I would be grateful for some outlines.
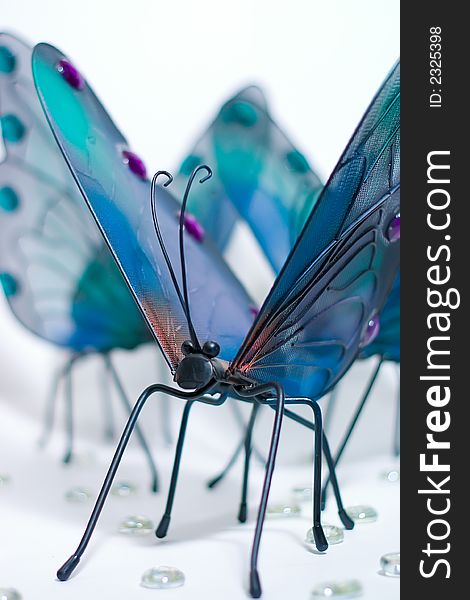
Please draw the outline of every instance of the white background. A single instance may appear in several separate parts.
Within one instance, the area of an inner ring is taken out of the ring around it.
[[[268,94],[273,115],[325,179],[379,85],[399,54],[399,1],[339,1],[239,2],[122,0],[108,1],[0,0],[0,29],[16,33],[33,43],[45,40],[56,45],[73,59],[151,170],[173,169],[227,96],[251,81],[260,84]],[[54,367],[66,357],[19,327],[0,298],[0,473],[11,473],[12,483],[0,491],[0,585],[15,585],[27,599],[136,598],[153,595],[137,586],[141,572],[154,564],[174,564],[187,572],[187,585],[169,595],[190,598],[244,598],[252,523],[240,529],[233,523],[239,492],[239,470],[216,495],[204,492],[202,482],[222,464],[237,440],[237,429],[229,409],[195,408],[175,511],[175,527],[164,546],[153,541],[137,545],[112,534],[118,520],[128,512],[144,511],[157,520],[164,499],[153,500],[142,488],[137,500],[110,501],[94,551],[77,577],[67,585],[55,583],[53,573],[77,541],[90,507],[69,508],[62,499],[65,488],[80,482],[97,491],[112,448],[101,443],[102,413],[96,381],[100,371],[96,360],[79,367],[76,376],[77,452],[93,453],[93,464],[65,469],[58,464],[62,441],[59,422],[53,444],[41,455],[35,449],[46,392]],[[398,549],[397,488],[378,480],[378,472],[392,464],[389,454],[396,375],[390,367],[383,374],[348,454],[349,464],[342,471],[346,501],[375,503],[382,513],[379,522],[349,535],[346,542],[323,557],[306,554],[300,543],[308,520],[269,524],[262,548],[261,573],[266,598],[308,598],[308,591],[321,579],[354,575],[363,581],[367,599],[398,599],[398,583],[376,575],[380,554]],[[286,427],[273,495],[279,500],[288,499],[291,485],[309,481],[310,435],[290,426]],[[117,359],[129,393],[134,396],[146,384],[164,376],[155,349],[145,348],[132,355],[120,353]],[[374,363],[370,361],[356,366],[344,381],[332,437],[338,436]],[[145,413],[145,429],[152,438],[166,489],[173,450],[162,447],[158,410],[151,406]],[[138,449],[132,447],[121,474],[144,487],[147,480]],[[251,250],[248,243],[237,251],[244,275],[250,282]],[[258,429],[258,446],[265,449],[270,419],[265,415]],[[254,294],[260,298],[270,277],[249,284]],[[262,471],[253,476],[252,507],[255,503]],[[176,406],[171,414],[174,430],[180,408]]]

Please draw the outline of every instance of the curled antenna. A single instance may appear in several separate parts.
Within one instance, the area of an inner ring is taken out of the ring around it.
[[[161,170],[156,172],[152,179],[151,188],[151,209],[154,226],[158,241],[172,281],[179,300],[186,318],[191,340],[196,349],[200,350],[200,345],[195,332],[191,319],[189,309],[189,304],[187,300],[187,293],[183,296],[175,273],[163,239],[157,215],[156,206],[156,196],[157,180],[159,176],[164,175],[167,179],[162,186],[167,187],[173,182],[173,176],[165,170]]]
[[[184,193],[179,220],[179,243],[181,270],[182,277],[183,297],[187,310],[186,317],[187,315],[188,324],[191,323],[190,332],[192,328],[192,323],[190,314],[189,299],[187,285],[187,279],[184,244],[184,230],[186,206],[187,204],[189,193],[195,178],[199,171],[205,170],[207,174],[198,181],[202,184],[212,177],[212,171],[209,166],[202,164],[194,168],[190,176]],[[199,351],[201,349],[199,341],[191,336],[193,343]]]

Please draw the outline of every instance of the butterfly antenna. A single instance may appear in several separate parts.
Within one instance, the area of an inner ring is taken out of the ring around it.
[[[168,172],[164,170],[161,170],[156,172],[152,179],[151,188],[151,209],[154,226],[158,241],[172,281],[187,321],[191,340],[197,349],[201,348],[191,321],[189,310],[189,305],[187,304],[179,286],[178,281],[165,245],[161,231],[157,214],[156,205],[156,200],[157,180],[163,174],[167,179],[163,184],[164,187],[168,187],[173,181],[173,176]]]
[[[187,279],[185,255],[184,244],[184,229],[186,208],[190,190],[197,174],[202,170],[206,170],[206,175],[199,180],[201,184],[210,179],[212,175],[212,171],[209,166],[203,164],[194,168],[190,176],[184,193],[179,220],[179,244],[181,268],[183,294],[184,302],[187,308],[186,314],[191,335],[191,340],[199,351],[201,348],[193,327],[190,312]]]

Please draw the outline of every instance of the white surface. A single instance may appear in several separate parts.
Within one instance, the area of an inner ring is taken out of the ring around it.
[[[115,533],[119,521],[129,514],[145,514],[158,521],[163,508],[165,493],[154,496],[147,492],[148,477],[137,448],[127,454],[117,478],[139,484],[139,495],[126,499],[110,497],[89,551],[69,583],[55,581],[55,570],[72,552],[79,540],[92,505],[67,505],[63,497],[66,490],[75,485],[83,485],[97,493],[112,449],[92,447],[88,461],[65,468],[57,461],[58,444],[45,453],[35,452],[31,442],[38,434],[37,426],[3,406],[0,440],[0,471],[12,474],[12,483],[0,489],[0,585],[17,586],[25,600],[97,598],[104,599],[146,598],[163,593],[139,588],[140,576],[147,568],[160,565],[176,566],[186,574],[186,586],[164,594],[177,598],[236,600],[245,597],[253,524],[262,472],[258,465],[252,475],[250,490],[250,522],[242,527],[236,521],[240,487],[241,462],[230,477],[216,491],[208,492],[203,484],[224,462],[215,452],[207,452],[197,434],[196,406],[194,427],[190,427],[172,523],[167,540],[159,541],[152,535],[142,539],[131,539]],[[389,455],[381,455],[351,464],[341,471],[343,495],[348,504],[367,503],[379,510],[377,523],[358,525],[353,532],[345,532],[345,543],[331,547],[326,555],[316,555],[307,551],[302,544],[309,523],[310,507],[305,505],[302,518],[266,521],[260,556],[260,573],[266,599],[308,599],[310,589],[320,581],[353,577],[362,581],[367,600],[398,600],[399,581],[378,575],[380,555],[399,549],[398,485],[384,481],[378,475],[393,463]],[[307,465],[277,468],[271,498],[272,503],[289,501],[291,486],[308,483],[311,473]],[[158,462],[163,478],[163,490],[167,489],[173,451],[159,449]],[[335,507],[331,503],[324,520],[338,525]]]
[[[66,52],[83,72],[150,169],[173,169],[221,104],[239,86],[258,81],[267,91],[274,116],[326,178],[371,98],[399,53],[398,0],[254,2],[116,0],[112,2],[47,0],[0,0],[0,28],[21,34],[32,42],[50,41]],[[205,492],[202,483],[223,465],[239,436],[229,408],[196,407],[192,416],[172,527],[167,541],[133,541],[114,534],[117,522],[128,513],[143,512],[158,520],[165,494],[152,498],[144,490],[148,476],[138,448],[131,447],[119,476],[140,483],[140,496],[127,500],[111,498],[83,566],[67,585],[54,581],[54,572],[77,544],[91,506],[69,506],[62,500],[65,489],[81,483],[97,491],[113,449],[101,444],[102,409],[96,384],[100,365],[93,359],[78,367],[75,377],[77,393],[75,408],[78,453],[93,451],[97,464],[63,468],[58,461],[64,443],[58,432],[46,453],[38,453],[34,443],[39,435],[44,400],[54,367],[65,357],[18,326],[0,298],[0,473],[10,473],[14,481],[0,491],[0,586],[18,586],[25,600],[136,599],[162,593],[138,588],[142,572],[153,565],[168,564],[181,568],[188,578],[184,588],[163,594],[196,599],[244,598],[253,522],[241,528],[235,521],[240,490],[240,463],[230,480],[214,493]],[[391,464],[389,453],[396,379],[392,368],[386,367],[348,452],[341,478],[347,503],[368,502],[380,511],[380,521],[347,534],[345,543],[321,557],[307,553],[301,543],[309,524],[307,519],[267,523],[259,561],[265,599],[306,599],[316,581],[353,575],[364,582],[366,600],[397,600],[399,582],[377,575],[380,555],[398,549],[398,487],[379,480],[377,474]],[[311,435],[286,422],[272,500],[288,499],[291,486],[310,480]],[[117,365],[132,398],[147,384],[164,378],[156,350],[148,347],[133,354],[118,353]],[[341,385],[341,402],[337,409],[332,436],[336,441],[374,363],[369,361],[357,365]],[[166,492],[173,452],[162,447],[157,401],[144,412],[144,428],[152,440]],[[267,411],[258,426],[257,447],[266,450],[271,420]],[[246,243],[238,263],[249,275],[253,260]],[[251,491],[252,517],[262,476],[258,468]],[[256,277],[252,292],[258,297],[263,294],[269,277]],[[177,403],[171,418],[175,429],[181,405]],[[122,425],[123,415],[119,411],[115,419]]]

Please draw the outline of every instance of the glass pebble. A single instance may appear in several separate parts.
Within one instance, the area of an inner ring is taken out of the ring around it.
[[[6,588],[0,587],[0,600],[22,600],[22,596],[20,594],[16,589],[12,588]]]
[[[376,521],[378,517],[378,513],[373,507],[365,505],[355,505],[355,506],[346,507],[346,511],[350,518],[356,523],[371,523]]]
[[[140,515],[132,515],[125,518],[120,524],[118,529],[119,533],[126,535],[146,535],[154,532],[155,526],[152,520],[147,517]]]
[[[77,486],[72,488],[65,493],[65,498],[67,502],[75,504],[79,504],[88,502],[92,498],[92,494],[90,490],[86,488]]]
[[[11,479],[9,475],[5,474],[0,474],[0,489],[5,486],[9,484],[11,481]]]
[[[141,584],[143,587],[155,589],[170,589],[179,587],[185,584],[185,579],[184,573],[175,567],[163,566],[155,567],[148,570],[144,573],[141,580]]]
[[[344,532],[342,528],[332,525],[327,524],[323,524],[323,529],[324,533],[329,545],[334,545],[342,543],[344,540]],[[313,530],[311,527],[306,534],[305,543],[308,549],[314,552],[317,552],[317,550],[313,534]]]
[[[396,469],[391,470],[382,471],[381,478],[391,483],[394,483],[400,480],[400,471]]]
[[[328,582],[317,585],[312,591],[311,598],[314,600],[325,598],[337,598],[343,600],[357,598],[362,596],[363,589],[361,583],[356,580],[343,580],[345,581]]]
[[[311,502],[312,498],[312,488],[309,486],[295,486],[292,490],[293,499],[298,503],[302,503]]]
[[[380,558],[381,574],[391,577],[400,577],[400,553],[387,553]]]
[[[136,494],[137,490],[137,486],[129,482],[123,481],[118,482],[114,483],[111,489],[111,495],[118,497],[128,497]]]
[[[267,514],[268,518],[288,518],[300,516],[301,512],[301,508],[297,505],[293,504],[278,504],[272,505],[267,507]]]

